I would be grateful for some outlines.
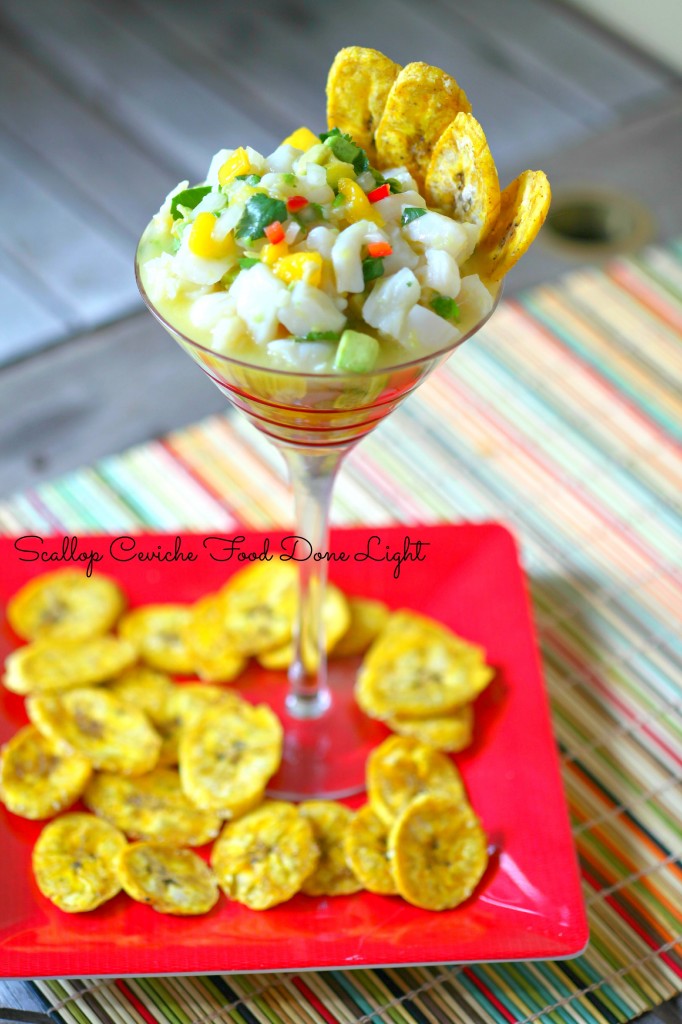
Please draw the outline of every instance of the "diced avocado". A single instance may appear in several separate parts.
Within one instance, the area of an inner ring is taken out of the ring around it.
[[[313,146],[300,157],[297,164],[297,173],[302,174],[306,166],[311,163],[322,165],[326,165],[333,156],[330,149],[322,144],[318,144]]]
[[[379,352],[379,342],[373,337],[367,334],[348,329],[342,333],[337,349],[334,364],[334,370],[350,373],[366,373],[372,370],[376,362]]]
[[[348,178],[355,179],[355,171],[353,165],[339,160],[334,156],[325,166],[327,180],[327,184],[334,189],[337,189],[340,178]]]

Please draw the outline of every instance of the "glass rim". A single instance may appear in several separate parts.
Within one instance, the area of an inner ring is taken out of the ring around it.
[[[284,370],[242,360],[211,349],[185,334],[164,317],[148,295],[141,279],[141,266],[139,258],[140,242],[135,253],[135,278],[138,289],[145,304],[154,317],[167,331],[201,352],[217,360],[242,369],[279,375],[284,378],[294,378],[309,377],[325,381],[354,380],[365,379],[419,366],[432,360],[437,360],[452,352],[480,330],[490,319],[495,312],[501,300],[504,282],[500,281],[489,312],[468,331],[453,343],[436,350],[402,362],[376,368],[363,373],[318,373],[311,371]]]

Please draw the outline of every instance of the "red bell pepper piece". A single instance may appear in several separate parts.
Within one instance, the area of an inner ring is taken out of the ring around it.
[[[388,242],[375,242],[367,244],[368,255],[373,258],[390,256],[393,252],[392,247]]]
[[[368,193],[367,197],[370,203],[375,203],[389,196],[390,194],[390,186],[388,182],[379,186]]]
[[[272,223],[265,227],[265,234],[268,240],[272,244],[276,244],[282,241],[285,237],[285,233],[281,222],[277,221],[273,221]]]
[[[287,200],[286,205],[289,211],[295,212],[307,206],[310,201],[303,196],[299,195],[295,195]]]

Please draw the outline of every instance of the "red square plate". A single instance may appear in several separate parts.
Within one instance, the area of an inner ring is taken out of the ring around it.
[[[3,869],[0,879],[0,976],[19,977],[252,971],[572,957],[584,950],[588,936],[581,889],[523,575],[512,536],[501,525],[475,525],[335,531],[332,548],[351,553],[349,561],[332,565],[331,578],[349,592],[383,599],[393,607],[408,606],[440,620],[465,637],[484,646],[498,674],[478,703],[474,746],[457,757],[471,800],[485,827],[493,849],[489,869],[473,897],[455,910],[438,914],[421,911],[396,898],[368,894],[316,899],[301,895],[265,913],[255,913],[222,898],[211,914],[195,919],[164,916],[121,895],[90,914],[68,916],[39,894],[30,873],[30,851],[41,826],[0,810]],[[133,605],[155,601],[191,601],[219,586],[238,565],[210,560],[198,534],[179,537],[182,551],[197,553],[196,561],[116,561],[110,553],[111,537],[79,538],[79,552],[94,550],[104,556],[97,568],[121,581]],[[0,540],[1,603],[26,580],[61,563],[22,561],[13,540]],[[396,561],[358,561],[353,555],[364,552],[373,533],[375,554],[402,553],[406,537],[424,542],[422,561],[403,562],[395,579]],[[22,699],[3,690],[0,700],[0,739],[4,741],[26,721]],[[176,537],[146,535],[135,538],[136,552],[173,551]],[[3,656],[17,643],[3,617],[0,627],[0,652]],[[40,548],[45,555],[62,552],[62,538],[46,538]],[[243,549],[260,551],[265,535],[248,534]],[[283,534],[269,534],[275,552]]]

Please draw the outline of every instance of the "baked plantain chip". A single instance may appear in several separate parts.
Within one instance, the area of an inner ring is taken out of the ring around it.
[[[7,689],[23,695],[30,693],[64,691],[72,688],[95,685],[106,682],[134,664],[137,653],[132,645],[114,636],[92,636],[83,640],[48,639],[37,640],[15,650],[6,658],[3,682]]]
[[[346,631],[333,647],[331,653],[332,657],[344,657],[363,654],[383,629],[389,617],[389,610],[387,605],[379,601],[356,597],[348,597],[348,604],[350,619],[350,623]]]
[[[158,912],[182,916],[206,914],[216,903],[219,897],[218,884],[210,868],[197,854],[190,850],[180,849],[155,842],[141,842],[128,845],[118,856],[116,867],[122,887],[130,897],[139,902],[146,903]]]
[[[246,658],[235,650],[225,626],[225,602],[222,594],[209,594],[199,600],[192,606],[190,618],[184,631],[184,639],[191,653],[195,669],[200,678],[208,681],[225,683],[233,680],[242,672],[246,665]]]
[[[218,836],[223,820],[194,806],[182,790],[178,772],[171,769],[157,768],[145,775],[131,778],[107,772],[97,773],[85,790],[83,800],[88,809],[113,824],[132,839],[151,841],[177,846],[200,846]]]
[[[358,146],[365,150],[371,163],[376,159],[374,140],[376,129],[383,112],[390,89],[401,67],[376,50],[364,47],[352,46],[340,50],[333,61],[327,80],[327,122],[329,130],[337,126],[341,132],[349,134]]]
[[[150,667],[173,674],[188,675],[193,674],[194,668],[192,655],[185,642],[184,632],[191,615],[190,605],[169,604],[152,604],[132,609],[120,621],[118,627],[119,634],[134,646],[140,658]]]
[[[350,614],[347,599],[338,587],[328,584],[325,592],[322,616],[324,626],[326,650],[330,650],[343,634],[347,631],[350,620]],[[258,661],[265,668],[271,670],[287,669],[293,661],[294,655],[294,643],[290,641],[286,644],[261,653],[258,657]],[[306,665],[313,667],[317,666],[317,651],[306,651],[305,656]]]
[[[544,222],[551,202],[551,188],[544,171],[523,171],[502,193],[500,200],[500,212],[487,236],[470,261],[471,268],[483,278],[499,282],[525,253],[533,242]]]
[[[26,707],[29,718],[42,734],[52,740],[61,752],[82,754],[97,769],[131,775],[141,775],[151,770],[157,764],[162,740],[141,710],[117,698],[103,689],[82,688],[55,695],[32,694],[27,700]]]
[[[127,844],[124,835],[112,825],[92,815],[80,813],[71,813],[59,817],[44,827],[33,849],[32,864],[37,884],[42,894],[64,911],[72,913],[91,911],[120,892],[121,886],[115,866],[117,857]]]
[[[397,76],[390,90],[375,135],[378,166],[382,168],[406,166],[422,189],[433,150],[442,134],[460,111],[471,113],[471,106],[464,92],[453,78],[441,70],[421,62],[415,62],[405,66]]]
[[[388,847],[392,870],[398,891],[403,898],[414,905],[427,910],[443,910],[455,907],[471,895],[485,871],[488,861],[486,836],[476,815],[466,802],[458,802],[444,794],[425,794],[414,799],[396,820],[390,831]]]
[[[454,800],[466,800],[466,794],[459,772],[449,757],[412,737],[391,736],[373,750],[367,759],[367,794],[372,808],[385,824],[389,825],[415,797],[427,792],[444,793]]]
[[[30,725],[19,730],[3,748],[0,754],[0,799],[11,812],[26,819],[39,820],[49,818],[73,804],[82,794],[92,774],[90,761],[78,754],[60,753],[54,743],[42,735],[34,726]]]
[[[314,838],[320,852],[319,860],[315,869],[303,882],[302,891],[308,895],[315,896],[325,895],[329,896],[351,894],[364,888],[345,859],[345,842],[348,829],[353,819],[353,812],[343,804],[327,800],[312,800],[299,804],[299,812],[311,823]]]
[[[12,629],[26,641],[40,638],[78,640],[105,633],[113,627],[126,606],[126,598],[120,587],[109,578],[96,573],[88,577],[81,571],[67,568],[44,574],[29,581],[8,601],[7,616]]]
[[[376,813],[370,804],[366,804],[357,811],[350,822],[345,837],[344,849],[346,860],[357,878],[368,891],[379,894],[391,895],[397,892],[388,857],[388,827]]]
[[[426,174],[425,195],[428,204],[460,222],[471,222],[480,228],[480,239],[485,238],[500,213],[500,191],[497,170],[480,123],[470,113],[460,112],[442,133],[433,150]]]
[[[443,752],[458,752],[465,749],[471,744],[473,734],[474,718],[473,705],[467,704],[446,714],[427,718],[413,718],[406,716],[393,716],[386,719],[386,725],[394,732],[402,736],[410,736]]]
[[[314,838],[312,824],[291,804],[279,801],[268,801],[236,821],[227,823],[213,847],[211,862],[221,888],[229,898],[256,910],[264,910],[286,901],[299,892],[305,880],[314,870],[319,858],[319,851]]]

